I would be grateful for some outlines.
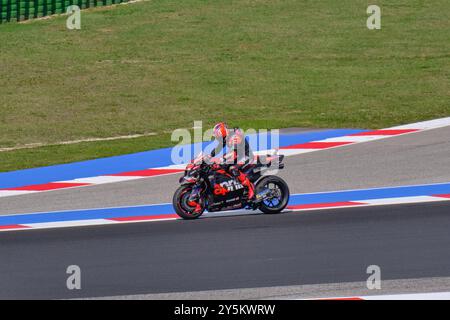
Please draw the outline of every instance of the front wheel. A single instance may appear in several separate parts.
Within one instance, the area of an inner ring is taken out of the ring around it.
[[[287,206],[289,199],[290,194],[288,186],[286,182],[282,179],[277,176],[267,176],[257,182],[255,189],[257,194],[267,189],[271,190],[268,198],[262,201],[259,208],[263,213],[268,214],[275,214],[280,212]]]
[[[199,213],[194,213],[195,207],[188,205],[190,195],[192,190],[192,186],[180,186],[176,191],[173,197],[173,206],[176,212],[181,218],[186,219],[196,219],[202,215],[205,208]]]

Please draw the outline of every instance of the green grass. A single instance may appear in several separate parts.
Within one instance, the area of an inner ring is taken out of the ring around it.
[[[0,148],[35,143],[49,143],[95,137],[106,137],[153,132],[161,135],[135,139],[38,148],[0,153],[0,171],[68,162],[139,151],[171,145],[170,135],[163,133],[179,127],[192,127],[194,120],[203,120],[206,126],[220,120],[246,128],[303,127],[331,127],[378,128],[450,115],[450,2],[446,0],[392,0],[388,1],[334,0],[313,1],[309,0],[153,0],[134,4],[82,11],[82,31],[68,31],[65,27],[66,16],[20,24],[13,23],[0,25]],[[366,27],[366,9],[369,4],[378,4],[382,11],[382,29],[370,31]]]

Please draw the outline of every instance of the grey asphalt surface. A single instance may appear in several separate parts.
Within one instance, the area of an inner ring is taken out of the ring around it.
[[[352,282],[362,283],[367,280],[366,267],[375,264],[381,267],[382,279],[448,278],[450,274],[450,205],[446,202],[439,203],[343,209],[301,213],[212,218],[190,221],[174,221],[90,227],[0,233],[0,298],[72,298],[229,289],[256,288],[278,287],[277,296],[292,294],[292,286],[314,284],[343,283],[344,289]],[[76,264],[81,268],[81,291],[71,291],[66,288],[66,267]],[[403,281],[409,287],[414,286],[414,282]],[[417,287],[416,292],[423,292],[425,288]],[[328,292],[321,290],[326,297]]]
[[[280,175],[288,182],[292,193],[302,193],[403,185],[450,182],[450,127],[375,141],[305,154],[285,158],[286,169],[280,171]],[[140,205],[171,202],[173,193],[177,187],[179,174],[118,183],[109,184],[14,197],[0,198],[0,214],[6,214],[108,207]]]

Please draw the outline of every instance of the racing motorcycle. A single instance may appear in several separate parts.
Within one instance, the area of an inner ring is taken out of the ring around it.
[[[252,200],[248,200],[248,189],[241,184],[238,179],[229,174],[218,158],[211,161],[205,161],[205,157],[201,154],[187,165],[183,175],[179,181],[181,185],[176,191],[173,197],[173,205],[177,214],[184,219],[195,219],[201,216],[205,210],[209,212],[243,209],[259,210],[267,214],[279,213],[287,206],[289,199],[289,189],[287,183],[278,176],[266,174],[274,168],[283,169],[284,165],[283,160],[285,156],[276,154],[261,156],[256,156],[254,162],[244,165],[241,169],[255,186],[255,196]],[[195,207],[198,202],[203,209],[199,212],[195,212]]]

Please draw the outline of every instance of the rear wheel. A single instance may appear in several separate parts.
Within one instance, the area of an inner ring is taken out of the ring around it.
[[[268,198],[261,202],[259,209],[264,213],[269,214],[275,214],[280,212],[287,206],[289,199],[289,189],[287,183],[282,179],[277,176],[267,176],[260,180],[256,185],[255,189],[257,194],[261,192],[266,189],[270,189],[270,195]]]
[[[180,186],[176,191],[173,197],[173,206],[177,214],[184,219],[195,219],[199,217],[203,214],[205,208],[203,207],[201,212],[197,213],[194,213],[195,206],[191,206],[188,204],[190,195],[192,190],[192,186]]]

